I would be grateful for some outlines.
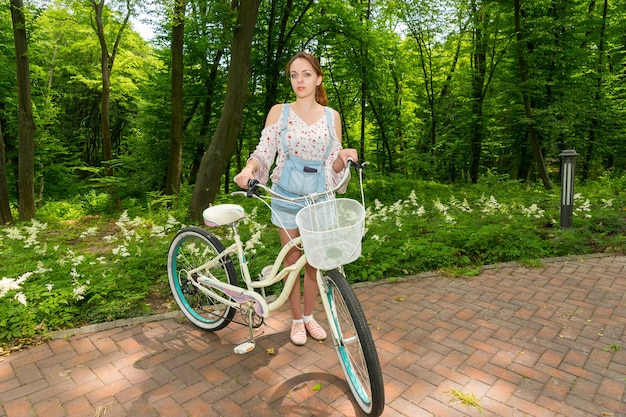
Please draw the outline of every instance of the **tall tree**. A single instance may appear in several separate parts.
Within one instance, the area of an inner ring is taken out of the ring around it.
[[[110,123],[110,78],[119,45],[124,31],[132,14],[132,8],[129,0],[126,3],[126,12],[124,20],[116,35],[114,44],[110,53],[108,48],[104,25],[103,16],[104,5],[106,0],[90,0],[93,9],[95,13],[96,26],[96,30],[100,45],[101,51],[101,57],[100,61],[101,65],[102,90],[101,97],[101,121],[103,157],[105,162],[112,160],[112,145]],[[107,175],[112,175],[113,171],[110,165],[107,170]]]
[[[314,4],[314,0],[310,0],[302,4],[302,8],[298,11],[295,9],[293,0],[281,1],[283,0],[271,0],[268,26],[265,84],[266,92],[265,96],[264,113],[267,114],[272,106],[277,102],[278,92],[278,83],[282,69],[280,64],[286,62],[285,54],[291,38],[292,38],[296,29],[301,25],[309,10]],[[280,8],[280,17],[276,18]],[[282,4],[282,9],[278,6]]]
[[[34,190],[34,155],[35,151],[34,136],[36,128],[33,116],[30,85],[30,72],[24,8],[22,0],[11,0],[11,11],[16,57],[18,101],[18,140],[19,144],[18,163],[18,186],[19,200],[18,211],[20,220],[25,221],[34,218],[35,207]]]
[[[182,156],[183,128],[183,55],[186,0],[174,0],[173,20],[171,49],[172,59],[172,74],[171,113],[171,132],[168,170],[165,194],[177,194],[179,191],[181,178]]]
[[[604,73],[605,73],[604,64],[606,38],[606,27],[608,7],[608,0],[604,0],[603,4],[601,25],[600,30],[598,50],[597,52],[598,56],[595,91],[593,105],[591,120],[589,131],[589,139],[587,148],[585,152],[582,167],[582,176],[583,180],[587,179],[589,175],[591,167],[591,163],[595,155],[597,144],[597,138],[600,125],[600,120],[599,113],[602,100],[602,93]]]
[[[471,92],[472,98],[472,112],[471,127],[470,150],[471,155],[470,172],[471,181],[475,183],[478,181],[482,148],[482,144],[484,136],[484,123],[483,106],[485,95],[484,83],[485,84],[487,45],[485,30],[489,17],[486,12],[485,7],[482,3],[478,6],[476,0],[471,0],[471,9],[473,16],[473,23],[472,82]]]
[[[238,7],[237,22],[233,36],[231,51],[231,59],[228,72],[226,93],[222,113],[212,140],[202,159],[190,204],[190,211],[194,219],[200,220],[204,209],[214,201],[219,189],[220,179],[236,149],[237,138],[242,128],[242,118],[244,106],[250,96],[248,85],[250,74],[250,60],[251,46],[257,19],[260,0],[242,0],[233,2],[233,7]]]
[[[553,188],[550,178],[549,178],[543,155],[539,142],[536,130],[533,124],[532,112],[529,94],[527,74],[525,58],[526,43],[522,33],[521,8],[521,0],[514,0],[514,14],[516,34],[518,44],[517,46],[519,69],[522,93],[526,118],[528,121],[528,135],[534,154],[539,174],[543,182],[545,188],[549,190]]]

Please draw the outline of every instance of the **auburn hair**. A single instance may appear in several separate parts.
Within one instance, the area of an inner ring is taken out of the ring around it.
[[[286,74],[289,79],[290,70],[291,66],[295,60],[300,59],[304,59],[310,63],[314,70],[318,75],[323,77],[321,66],[318,59],[313,55],[306,52],[302,51],[293,56],[289,61],[286,66]],[[315,96],[316,102],[324,106],[328,106],[328,100],[327,95],[324,88],[321,82],[319,86],[317,86]]]

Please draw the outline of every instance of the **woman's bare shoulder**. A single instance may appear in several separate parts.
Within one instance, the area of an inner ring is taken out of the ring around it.
[[[283,105],[281,104],[274,104],[268,113],[265,126],[270,126],[277,123],[281,114]]]

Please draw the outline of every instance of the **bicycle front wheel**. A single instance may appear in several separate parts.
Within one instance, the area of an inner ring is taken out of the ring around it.
[[[384,408],[384,389],[382,372],[372,335],[363,311],[357,298],[344,275],[337,270],[322,272],[322,279],[324,287],[322,295],[328,303],[329,315],[328,319],[339,360],[351,390],[362,410],[368,415],[379,416]]]
[[[235,313],[235,309],[216,298],[210,296],[198,289],[195,285],[199,276],[212,276],[223,282],[234,285],[238,285],[238,278],[230,256],[224,256],[221,261],[212,268],[202,267],[209,261],[214,258],[225,250],[223,245],[216,236],[202,229],[195,227],[187,227],[178,232],[170,245],[167,262],[168,278],[172,293],[179,307],[187,318],[195,325],[206,330],[215,331],[226,327],[232,319]],[[228,295],[222,293],[215,289],[210,290],[228,300]]]

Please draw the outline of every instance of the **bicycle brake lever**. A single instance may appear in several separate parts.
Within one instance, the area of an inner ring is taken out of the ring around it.
[[[369,162],[365,162],[367,161],[360,163],[362,162],[355,161],[350,158],[348,159],[350,166],[351,166],[359,170],[362,170],[365,166],[369,164]]]

